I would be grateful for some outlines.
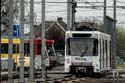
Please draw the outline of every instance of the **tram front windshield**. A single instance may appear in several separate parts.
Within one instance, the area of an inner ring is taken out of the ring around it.
[[[51,46],[53,45],[47,45],[47,49],[49,56],[55,56],[53,47]]]
[[[68,47],[70,50],[69,49],[70,53],[69,51],[70,54],[68,55],[75,56],[97,56],[97,47],[98,49],[97,39],[83,38],[71,38],[69,39],[68,40]]]

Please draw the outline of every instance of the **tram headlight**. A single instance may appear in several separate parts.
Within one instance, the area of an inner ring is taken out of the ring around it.
[[[68,65],[70,63],[70,59],[67,59],[66,62]]]
[[[96,64],[96,67],[98,67],[98,64]]]
[[[99,71],[99,69],[96,69],[96,71]]]

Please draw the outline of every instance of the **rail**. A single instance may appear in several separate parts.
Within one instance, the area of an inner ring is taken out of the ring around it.
[[[119,81],[120,73],[124,73],[123,72],[125,73],[125,69],[113,69],[112,72],[113,83],[116,83],[114,82],[119,83],[121,83]]]

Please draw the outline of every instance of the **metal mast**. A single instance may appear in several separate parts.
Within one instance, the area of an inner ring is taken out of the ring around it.
[[[12,71],[13,73],[12,69],[13,71],[13,61],[12,56],[13,52],[12,48],[13,50],[13,34],[12,36],[13,28],[13,0],[9,0],[9,33],[8,38],[9,36],[8,40],[9,38],[9,47],[8,52],[9,50],[9,54],[8,59],[9,57],[8,66],[8,83],[13,83],[12,77],[13,77]]]
[[[20,0],[20,4],[21,12],[20,20],[21,24],[20,22],[21,26],[20,28],[21,28],[20,41],[20,45],[21,43],[20,48],[20,76],[19,83],[24,83],[24,20],[25,22],[24,13],[24,0]]]
[[[70,21],[71,16],[70,18],[71,12],[71,0],[67,0],[67,31],[69,31],[71,27],[71,19]]]
[[[114,17],[113,15],[114,19],[114,23],[113,32],[113,51],[114,55],[113,53],[114,57],[116,57],[116,0],[114,0]]]
[[[34,46],[33,47],[34,43],[32,42],[34,42],[33,37],[34,39],[34,28],[33,30],[34,22],[34,0],[30,0],[30,81],[33,81],[34,77],[34,70],[33,72],[34,68],[33,69],[34,65],[34,61],[33,57],[34,59],[33,53],[34,55],[34,50],[33,52],[34,48],[33,50]]]
[[[72,8],[71,6],[72,10],[72,16],[71,14],[72,18],[72,30],[76,30],[75,21],[75,17],[76,9],[75,9],[77,6],[77,2],[74,0],[72,0]]]
[[[104,0],[104,33],[107,33],[106,20],[106,4],[107,0]]]
[[[41,14],[42,18],[42,25],[41,29],[42,27],[41,36],[42,40],[41,44],[42,48],[41,53],[41,63],[42,73],[41,76],[42,74],[42,79],[45,79],[46,78],[45,73],[46,75],[45,71],[46,73],[45,68],[46,70],[45,59],[45,0],[42,0],[42,16]]]

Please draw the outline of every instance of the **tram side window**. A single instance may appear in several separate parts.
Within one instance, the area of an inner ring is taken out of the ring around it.
[[[41,44],[39,42],[38,47],[38,55],[41,55]]]
[[[30,52],[30,44],[29,43],[25,43],[24,46],[24,50],[25,56],[29,56]]]
[[[67,40],[67,46],[66,44],[67,48],[66,46],[67,50],[67,54],[70,55],[70,42],[68,38]]]
[[[105,47],[106,57],[107,59],[108,51],[108,47],[107,44],[108,46],[107,42],[109,41],[105,40]]]
[[[41,43],[38,43],[37,46],[37,55],[41,55]],[[45,51],[45,53],[46,53],[46,52]]]
[[[105,43],[103,38],[103,55],[102,53],[103,61],[103,69],[104,67],[105,62],[104,64],[105,56],[104,58],[105,49]]]
[[[13,47],[13,53],[19,53],[19,44],[14,44]]]
[[[95,39],[94,42],[93,52],[93,56],[97,56],[98,54],[98,39]]]
[[[102,62],[102,40],[100,38],[100,68],[102,68],[102,64],[101,66]]]
[[[48,53],[50,56],[54,56],[54,53],[51,45],[47,45],[47,49]]]
[[[2,45],[1,43],[1,53],[8,53],[8,44],[7,43],[3,43]]]
[[[108,45],[107,47],[108,43],[107,45],[107,40],[105,40],[105,45],[106,57],[106,68],[108,64],[108,60],[107,62],[108,58]]]
[[[8,53],[8,50],[9,48],[7,43],[3,44],[1,44],[1,53]],[[13,47],[13,53],[19,53],[19,45],[18,44],[14,44]]]

